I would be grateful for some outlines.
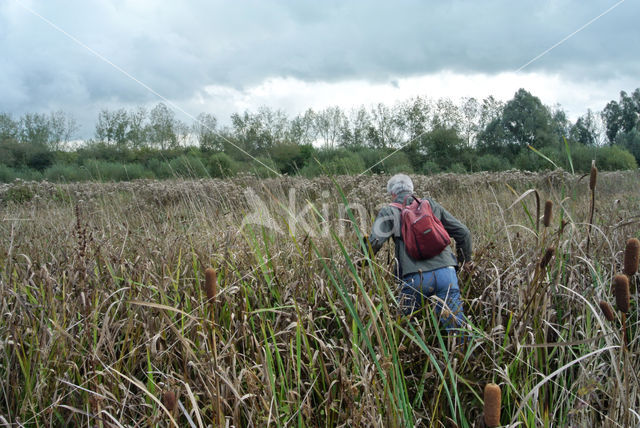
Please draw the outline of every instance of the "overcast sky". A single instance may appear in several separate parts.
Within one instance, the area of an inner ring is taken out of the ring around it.
[[[263,105],[281,109],[293,116],[309,107],[322,108],[333,104],[347,108],[383,102],[388,104],[418,95],[434,98],[484,97],[491,95],[507,101],[522,86],[548,105],[560,104],[573,119],[590,109],[600,110],[623,89],[629,92],[640,86],[640,0],[543,1],[370,1],[115,1],[0,0],[0,111],[18,116],[26,112],[47,112],[60,109],[74,116],[81,125],[80,137],[92,137],[97,113],[103,108],[154,106],[163,96],[190,115],[211,112],[224,124],[233,111],[254,110]],[[520,71],[524,65],[616,4],[610,11]],[[175,111],[181,120],[192,122],[183,112]],[[104,57],[110,64],[94,55],[88,47]],[[116,66],[139,81],[123,74]]]

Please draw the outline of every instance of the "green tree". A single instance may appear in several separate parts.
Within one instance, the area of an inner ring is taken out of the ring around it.
[[[200,149],[204,151],[217,151],[222,148],[216,131],[217,123],[217,119],[212,114],[204,113],[200,113],[193,124],[192,129],[198,141]]]
[[[400,145],[404,139],[404,129],[402,125],[402,118],[399,112],[399,107],[395,106],[392,108],[380,103],[370,110],[370,120],[371,124],[368,130],[368,135],[369,145],[375,148],[384,149],[396,147]]]
[[[404,130],[409,141],[416,139],[431,128],[432,114],[433,113],[431,104],[427,99],[420,97],[416,97],[401,104],[399,108],[399,121]]]
[[[95,138],[99,141],[106,143],[108,145],[114,145],[119,148],[125,148],[127,145],[127,133],[129,129],[129,116],[126,110],[122,108],[117,110],[111,111],[107,109],[104,109],[99,113],[95,131]]]
[[[328,149],[334,149],[339,141],[341,133],[344,128],[346,120],[346,116],[338,106],[334,106],[332,107],[328,107],[314,115],[314,129],[317,136],[322,141],[325,148]]]
[[[42,146],[47,146],[51,137],[50,123],[46,115],[37,113],[27,113],[20,119],[20,140],[25,143],[29,143]]]
[[[452,128],[436,127],[431,131],[423,135],[418,143],[419,150],[428,160],[437,164],[440,170],[447,170],[452,163],[459,162],[461,153],[465,145],[464,141],[459,135],[456,129]]]
[[[303,115],[299,115],[294,118],[289,125],[287,140],[293,143],[301,145],[311,145],[316,139],[316,135],[314,125],[315,112],[311,109],[307,109]]]
[[[267,154],[276,142],[287,140],[288,120],[285,114],[279,110],[273,110],[266,107],[262,107],[255,113],[246,111],[242,114],[234,113],[231,117],[234,137],[246,151],[253,155],[262,155]]]
[[[130,111],[128,114],[128,130],[126,134],[126,138],[132,148],[141,148],[147,145],[147,132],[146,123],[147,113],[145,107],[140,107],[134,111]]]
[[[586,114],[578,118],[570,130],[569,135],[571,139],[585,146],[597,146],[599,138],[595,114],[589,109]]]
[[[610,101],[605,107],[602,113],[602,118],[605,124],[606,130],[606,134],[609,144],[613,144],[618,133],[622,127],[622,110],[619,104],[615,101]]]
[[[369,115],[364,106],[362,106],[356,109],[352,109],[349,115],[343,123],[340,136],[340,146],[355,149],[365,147],[367,143],[367,133],[371,124]]]
[[[163,103],[158,103],[150,112],[149,123],[147,129],[147,134],[150,142],[153,146],[158,147],[162,150],[172,149],[178,147],[178,140],[177,129],[178,123],[173,112]]]
[[[500,116],[493,119],[479,135],[478,147],[482,153],[498,155],[513,159],[521,150],[529,145],[539,148],[552,145],[554,141],[553,119],[551,114],[538,98],[523,89],[519,89],[512,99],[506,103]]]
[[[640,126],[635,126],[637,127],[631,130],[631,131],[619,134],[616,139],[616,145],[629,151],[640,165]]]
[[[640,87],[629,96],[625,91],[620,91],[619,102],[612,100],[606,105],[602,113],[602,118],[605,124],[607,137],[610,144],[614,144],[619,133],[628,133],[636,127],[640,119]]]
[[[63,145],[68,143],[74,136],[78,129],[78,125],[74,118],[68,115],[61,110],[52,112],[49,117],[50,137],[48,142],[50,149],[56,151],[61,150]]]
[[[1,143],[7,140],[13,140],[17,139],[19,132],[19,123],[13,120],[9,114],[4,113],[0,113],[0,143]]]

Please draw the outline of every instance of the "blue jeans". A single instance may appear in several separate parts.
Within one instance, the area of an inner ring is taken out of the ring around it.
[[[401,307],[405,315],[409,315],[422,307],[427,298],[435,294],[438,297],[435,309],[436,313],[446,330],[456,329],[463,326],[466,322],[464,314],[456,272],[453,267],[446,267],[426,272],[408,274],[403,277],[400,295],[400,301]],[[442,302],[445,302],[447,310],[442,316],[443,308]]]

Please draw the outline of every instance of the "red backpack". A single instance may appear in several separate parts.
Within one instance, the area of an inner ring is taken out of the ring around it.
[[[396,203],[389,204],[401,210],[401,235],[406,247],[407,252],[413,259],[420,260],[428,259],[441,253],[450,243],[450,237],[439,218],[435,217],[429,202],[425,199],[421,200],[414,196],[412,196],[414,200],[411,204],[407,205]]]

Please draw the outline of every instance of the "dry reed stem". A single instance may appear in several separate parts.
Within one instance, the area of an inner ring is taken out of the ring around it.
[[[487,427],[496,427],[500,425],[501,399],[501,389],[497,384],[489,383],[484,387],[484,420]]]
[[[626,275],[619,274],[614,277],[613,281],[613,285],[616,301],[616,305],[619,310],[624,313],[629,313],[630,299],[629,281]]]
[[[599,305],[605,317],[608,321],[613,321],[615,317],[613,309],[609,303],[604,301],[599,301]]]
[[[632,238],[627,241],[625,248],[624,259],[624,266],[623,271],[626,275],[630,277],[634,275],[638,270],[640,259],[640,242],[637,238]]]
[[[544,227],[549,227],[551,223],[552,217],[553,202],[551,200],[547,200],[545,203],[544,212],[543,223]]]

